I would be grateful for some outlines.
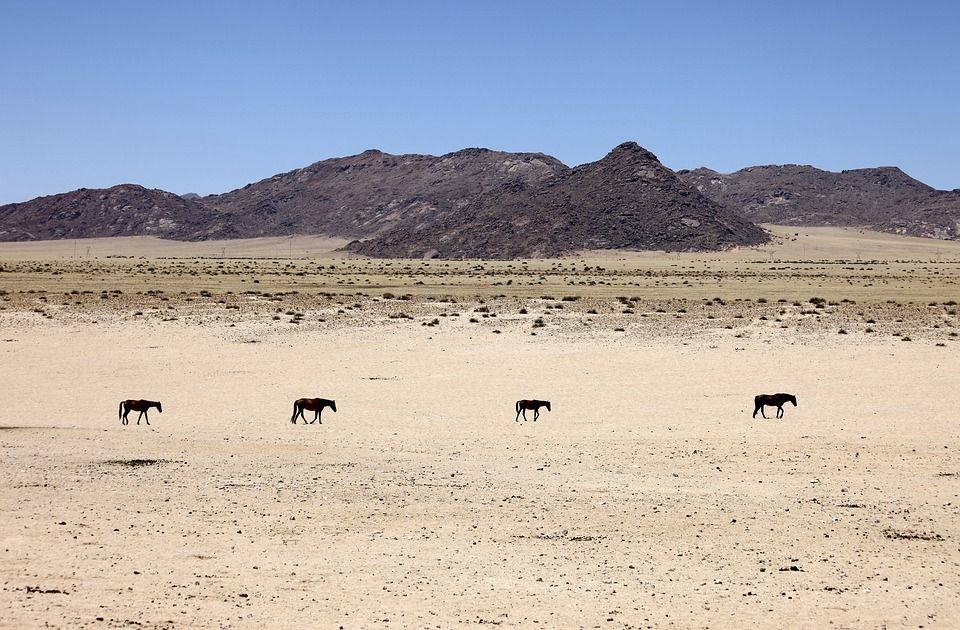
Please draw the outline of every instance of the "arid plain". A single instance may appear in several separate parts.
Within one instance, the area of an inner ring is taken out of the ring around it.
[[[335,253],[340,241],[304,238],[178,244],[140,237],[0,245],[0,627],[452,627],[957,627],[960,623],[960,340],[960,244],[848,230],[768,227],[779,236],[772,246],[714,254],[589,253],[564,259],[489,262],[368,260]],[[290,424],[293,399],[308,396],[335,398],[339,412],[324,411],[322,425]],[[151,425],[119,424],[117,404],[128,397],[160,400],[164,413],[150,412]],[[754,393],[795,392],[781,420],[751,418]],[[514,401],[540,397],[553,403],[537,422],[515,422]]]

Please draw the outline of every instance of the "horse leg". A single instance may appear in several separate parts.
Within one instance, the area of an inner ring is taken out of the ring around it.
[[[316,420],[320,423],[318,424],[322,424],[322,418],[321,420],[322,412],[322,408],[316,412]]]
[[[143,412],[145,421],[148,426],[150,425],[148,415],[146,410]]]
[[[763,405],[761,405],[760,409],[762,417],[765,419],[767,419],[766,418]]]
[[[533,421],[536,422],[539,416],[539,408],[535,408],[537,409],[534,409],[534,416]]]
[[[521,411],[518,410],[516,415],[515,422],[518,422],[521,414]]]
[[[778,419],[783,417],[784,411],[783,407],[782,406],[778,406],[777,413],[777,417]]]
[[[757,412],[762,410],[762,405],[760,406],[756,406],[754,411],[752,417],[755,418]]]

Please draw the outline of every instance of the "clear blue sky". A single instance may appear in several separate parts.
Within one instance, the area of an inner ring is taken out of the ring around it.
[[[218,193],[322,159],[378,148],[393,153],[443,153],[471,146],[550,153],[570,165],[597,160],[619,142],[635,139],[675,170],[705,165],[726,172],[754,164],[803,163],[833,170],[894,164],[939,189],[960,186],[960,2],[731,2],[436,1],[404,2],[86,1],[0,0],[0,204],[69,190],[131,182],[178,192]]]

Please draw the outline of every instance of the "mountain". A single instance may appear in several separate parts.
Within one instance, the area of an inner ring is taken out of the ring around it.
[[[830,225],[867,227],[881,231],[908,235],[946,239],[960,239],[960,190],[940,191],[912,178],[896,167],[882,167],[831,172],[799,165],[749,167],[726,175],[706,168],[677,172],[683,180],[712,199],[740,212],[754,222],[790,225]]]
[[[100,190],[85,189],[0,207],[0,241],[148,234],[187,240],[305,234],[319,234],[352,238],[349,249],[372,256],[422,256],[496,258],[557,255],[584,249],[623,249],[708,250],[762,243],[768,238],[764,231],[684,183],[651,153],[633,142],[618,146],[600,161],[571,168],[542,153],[510,153],[473,148],[442,155],[392,155],[373,150],[345,158],[329,159],[257,182],[227,193],[199,198],[129,185]]]
[[[437,221],[471,204],[494,191],[541,186],[567,168],[557,159],[538,153],[507,153],[481,149],[466,149],[438,157],[426,155],[390,155],[373,149],[351,157],[329,159],[249,185],[228,193],[203,198],[202,202],[231,220],[233,227],[246,237],[282,234],[320,234],[355,238],[370,237],[400,226],[413,228]]]
[[[442,155],[390,155],[373,149],[351,157],[328,159],[218,195],[174,194],[130,184],[104,189],[84,189],[0,207],[0,241],[117,236],[149,234],[175,239],[196,240],[299,234],[320,234],[355,239],[347,248],[372,256],[512,257],[557,255],[586,248],[617,249],[709,250],[764,242],[768,236],[750,222],[795,225],[831,225],[867,227],[892,233],[960,240],[960,190],[940,191],[913,179],[894,166],[833,172],[800,165],[756,166],[725,175],[704,167],[675,173],[634,142],[619,145],[600,161],[571,168],[543,153],[510,153],[473,148]]]
[[[195,238],[206,230],[213,229],[219,233],[230,229],[217,223],[217,215],[198,201],[185,199],[171,193],[130,184],[124,184],[105,189],[81,189],[66,193],[38,198],[30,201],[0,206],[0,241],[19,241],[139,235],[153,235],[169,238]]]
[[[764,231],[700,193],[659,162],[653,154],[632,142],[620,145],[601,160],[572,168],[542,153],[510,153],[473,148],[442,155],[392,155],[372,150],[350,157],[330,159],[253,183],[231,192],[199,198],[191,194],[181,196],[128,184],[100,190],[81,190],[0,207],[0,241],[150,234],[175,239],[196,240],[303,234],[320,234],[355,239],[348,248],[372,256],[423,256],[495,258],[556,255],[584,249],[619,249],[710,250],[763,243],[768,237]]]
[[[370,239],[351,243],[348,249],[377,257],[508,258],[526,256],[551,256],[584,249],[613,249],[686,251],[719,249],[739,245],[755,245],[766,241],[768,237],[761,229],[699,193],[661,164],[653,154],[633,142],[621,144],[601,160],[570,169],[554,161],[549,175],[527,180],[510,180],[491,187],[458,209],[428,222],[404,222]]]

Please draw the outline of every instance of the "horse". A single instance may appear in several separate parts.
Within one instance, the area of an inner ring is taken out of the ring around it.
[[[534,416],[533,421],[536,421],[539,416],[539,409],[544,406],[549,412],[551,409],[551,404],[549,401],[537,400],[518,400],[515,407],[517,414],[515,421],[517,423],[522,413],[524,421],[528,421],[525,415],[525,410],[534,410]]]
[[[773,395],[763,394],[754,397],[755,409],[753,413],[754,419],[758,410],[765,419],[766,417],[763,410],[763,406],[777,406],[777,419],[784,417],[784,411],[783,406],[786,402],[790,402],[795,406],[797,406],[796,396],[791,394],[783,393],[778,393]]]
[[[163,413],[160,401],[136,400],[130,400],[120,401],[119,410],[119,417],[123,425],[129,424],[128,415],[131,411],[140,411],[137,421],[139,426],[141,417],[145,419],[147,425],[150,425],[147,411],[152,407],[156,407],[159,413]]]
[[[323,409],[327,407],[331,408],[333,412],[337,412],[335,401],[321,398],[302,398],[295,401],[291,423],[296,424],[298,416],[304,420],[305,424],[308,423],[304,416],[304,410],[316,411],[314,420],[309,422],[311,424],[319,420],[322,425],[321,414]]]

